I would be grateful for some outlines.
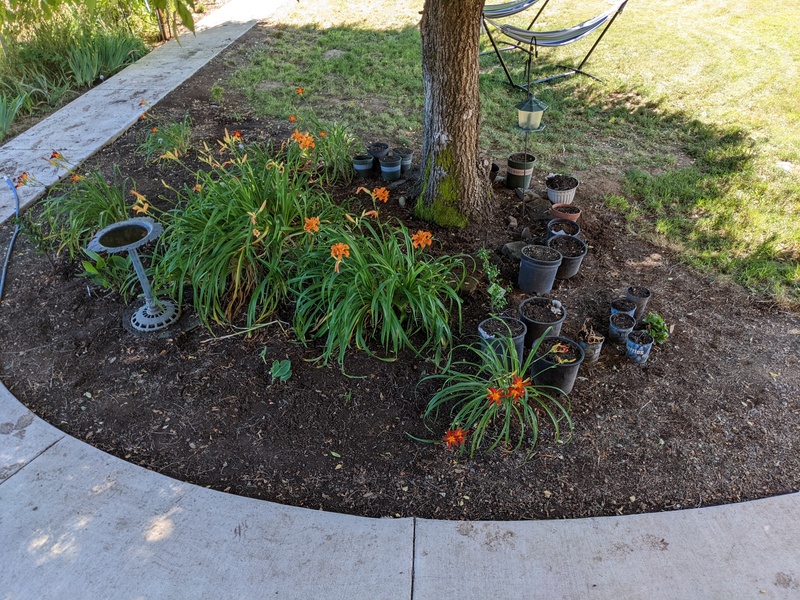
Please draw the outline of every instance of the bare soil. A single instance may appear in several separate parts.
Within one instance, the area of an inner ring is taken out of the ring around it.
[[[609,304],[633,284],[652,290],[649,306],[674,327],[666,344],[654,348],[644,368],[627,361],[622,348],[607,341],[598,362],[582,364],[570,401],[575,428],[571,442],[556,445],[546,427],[535,453],[496,451],[470,459],[438,444],[423,444],[410,437],[440,439],[448,425],[444,417],[426,425],[421,416],[432,390],[419,382],[435,365],[406,353],[387,363],[354,351],[347,358],[348,378],[336,366],[319,367],[313,360],[320,348],[297,344],[289,326],[291,306],[275,316],[281,321],[248,338],[226,329],[207,330],[194,324],[189,306],[179,325],[161,334],[133,335],[122,323],[131,310],[115,293],[104,293],[79,276],[80,266],[61,258],[52,263],[21,237],[13,253],[0,312],[2,381],[30,409],[65,432],[131,462],[185,481],[232,493],[317,509],[377,517],[398,516],[456,519],[545,519],[653,512],[747,500],[800,490],[800,319],[768,299],[684,266],[670,250],[654,246],[628,230],[622,217],[602,205],[603,194],[620,190],[619,180],[579,172],[582,234],[590,246],[577,277],[558,282],[551,295],[568,309],[561,334],[575,340],[586,320],[601,334],[607,333]],[[260,26],[150,111],[154,118],[179,121],[188,110],[194,124],[195,146],[221,138],[225,130],[240,130],[247,141],[283,140],[294,130],[288,123],[255,118],[231,91],[221,107],[210,102],[211,84],[226,77],[245,52],[274,34]],[[543,234],[550,203],[527,201],[524,216],[521,201],[498,180],[494,186],[493,219],[458,231],[432,229],[440,251],[475,253],[482,245],[490,248],[510,288],[516,283],[519,262],[500,251],[507,242],[520,240],[524,228]],[[114,164],[150,199],[165,193],[161,180],[178,187],[186,175],[178,169],[149,165],[133,152],[150,123],[142,121],[91,161],[111,177]],[[477,326],[490,312],[483,279],[476,290],[465,294],[461,342],[477,341]],[[294,375],[286,382],[272,382],[261,352],[265,347],[268,360],[290,358]],[[405,187],[395,188],[385,212],[404,218],[410,228],[426,226],[397,202]],[[359,182],[330,191],[335,199],[353,196]],[[513,288],[510,295],[512,313],[526,295]],[[536,172],[533,186],[543,194],[545,174]],[[12,228],[7,223],[0,231],[5,248]]]

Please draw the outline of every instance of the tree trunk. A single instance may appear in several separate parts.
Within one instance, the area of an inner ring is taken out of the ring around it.
[[[484,0],[425,0],[423,16],[421,22],[423,83],[424,87],[424,136],[422,152],[422,187],[416,210],[420,216],[443,226],[464,226],[470,219],[480,221],[487,209],[489,197],[488,167],[479,168],[479,143],[480,103],[478,81],[479,38],[481,17]]]
[[[157,6],[156,11],[160,36],[160,41],[167,41],[171,39],[171,29],[169,25],[168,17],[165,11]]]

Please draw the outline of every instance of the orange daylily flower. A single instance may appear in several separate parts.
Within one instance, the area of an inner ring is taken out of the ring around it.
[[[133,211],[138,214],[146,214],[150,207],[149,203],[145,202],[142,204],[135,204],[132,208]]]
[[[297,95],[301,95],[302,96],[304,92],[304,88],[302,87],[297,87],[296,90]]]
[[[494,403],[501,407],[502,404],[502,399],[505,395],[504,391],[500,389],[492,387],[488,387],[487,390],[487,398],[490,404]]]
[[[350,249],[349,245],[340,242],[335,244],[331,248],[331,255],[336,261],[334,269],[334,273],[339,273],[340,264],[345,257],[350,258]]]
[[[146,197],[138,192],[134,189],[131,189],[129,193],[135,197],[137,202],[141,202],[142,203],[146,202]]]
[[[326,132],[324,131],[320,131],[319,133],[319,137],[323,138],[326,137]]]
[[[202,185],[198,183],[192,189],[193,192],[199,193],[202,189]]]
[[[148,117],[149,119],[149,114],[146,112],[140,116],[140,120],[146,120]]]
[[[460,426],[454,430],[447,430],[443,437],[443,441],[447,444],[447,449],[451,448],[455,446],[463,446],[466,440],[466,433]]]
[[[78,174],[74,173],[73,173],[70,179],[70,182],[74,184],[78,182],[84,178],[84,177]]]
[[[241,140],[242,138],[242,134],[241,130],[235,130],[233,134],[232,133],[232,138],[237,140]]]
[[[300,133],[298,129],[295,129],[295,132],[292,134],[291,139],[297,142],[299,146],[302,150],[307,150],[311,149],[315,147],[314,138],[306,132],[307,133]]]
[[[290,123],[294,123],[297,119],[295,115],[290,115],[288,119]]]
[[[59,152],[55,150],[52,151],[52,152],[49,160],[53,161],[54,160],[63,160],[63,155]]]
[[[432,235],[430,231],[419,230],[411,236],[412,243],[414,248],[424,248],[432,245]]]
[[[158,132],[158,128],[157,127],[153,127],[150,132],[154,134]]]
[[[386,187],[381,187],[373,190],[372,194],[374,199],[385,203],[389,200],[389,191]]]
[[[531,385],[530,379],[523,379],[514,375],[512,383],[509,387],[507,395],[516,402],[525,396],[525,388]]]
[[[18,176],[16,181],[15,184],[15,188],[18,188],[23,186],[27,184],[27,180],[29,179],[29,175],[27,172],[23,172],[20,176]]]
[[[148,104],[145,99],[141,99],[139,105],[140,106],[147,106]]]
[[[315,217],[305,218],[304,230],[311,234],[320,230],[320,222],[319,218]]]

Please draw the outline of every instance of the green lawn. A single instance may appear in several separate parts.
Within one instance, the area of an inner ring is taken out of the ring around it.
[[[755,0],[706,2],[632,0],[599,46],[586,68],[604,81],[575,76],[535,90],[549,108],[545,115],[546,131],[531,137],[531,148],[540,170],[567,170],[588,181],[595,172],[620,179],[620,193],[606,198],[608,206],[623,213],[646,234],[680,249],[683,259],[699,268],[724,273],[752,289],[796,306],[800,301],[800,221],[796,218],[800,202],[800,112],[796,106],[800,93],[800,6]],[[246,93],[256,113],[281,119],[295,115],[301,128],[311,118],[344,123],[365,140],[369,135],[404,144],[418,143],[421,137],[422,93],[418,26],[421,1],[383,0],[353,6],[343,0],[323,0],[312,5],[304,2],[285,15],[267,45],[253,55],[250,65],[237,71],[228,83]],[[481,58],[482,146],[492,156],[503,157],[522,148],[522,135],[515,130],[515,106],[525,95],[509,87],[494,55]],[[602,11],[610,4],[596,0],[580,3],[552,0],[540,19],[543,28],[556,29],[573,25]],[[560,49],[541,49],[533,69],[538,73],[553,72],[554,65],[579,60],[593,41],[588,39]],[[508,55],[517,76],[522,77],[522,56]],[[517,21],[526,24],[532,12]]]

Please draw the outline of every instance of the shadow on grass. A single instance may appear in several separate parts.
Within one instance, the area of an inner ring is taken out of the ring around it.
[[[597,169],[618,174],[626,197],[627,216],[681,246],[686,261],[700,268],[720,270],[747,286],[798,302],[796,248],[800,235],[789,227],[776,237],[769,234],[779,223],[752,214],[752,198],[767,196],[775,190],[756,173],[757,150],[749,130],[704,122],[638,90],[623,89],[578,75],[535,86],[535,94],[548,105],[544,119],[546,130],[529,138],[530,150],[537,158],[537,169],[575,171],[588,180]],[[266,50],[259,51],[231,78],[234,85],[244,91],[257,114],[282,119],[294,114],[342,122],[364,140],[377,134],[392,143],[420,144],[422,133],[422,76],[419,32],[416,27],[379,31],[348,26],[326,28],[281,26],[263,29]],[[480,85],[483,116],[482,148],[498,157],[522,150],[522,136],[516,128],[516,105],[526,94],[510,87],[496,57],[487,54],[480,59]],[[563,70],[542,54],[535,65],[535,77]],[[524,81],[523,60],[517,55],[511,69],[515,81]],[[588,64],[588,70],[602,77],[604,67]],[[303,97],[296,96],[295,87],[304,87]]]

